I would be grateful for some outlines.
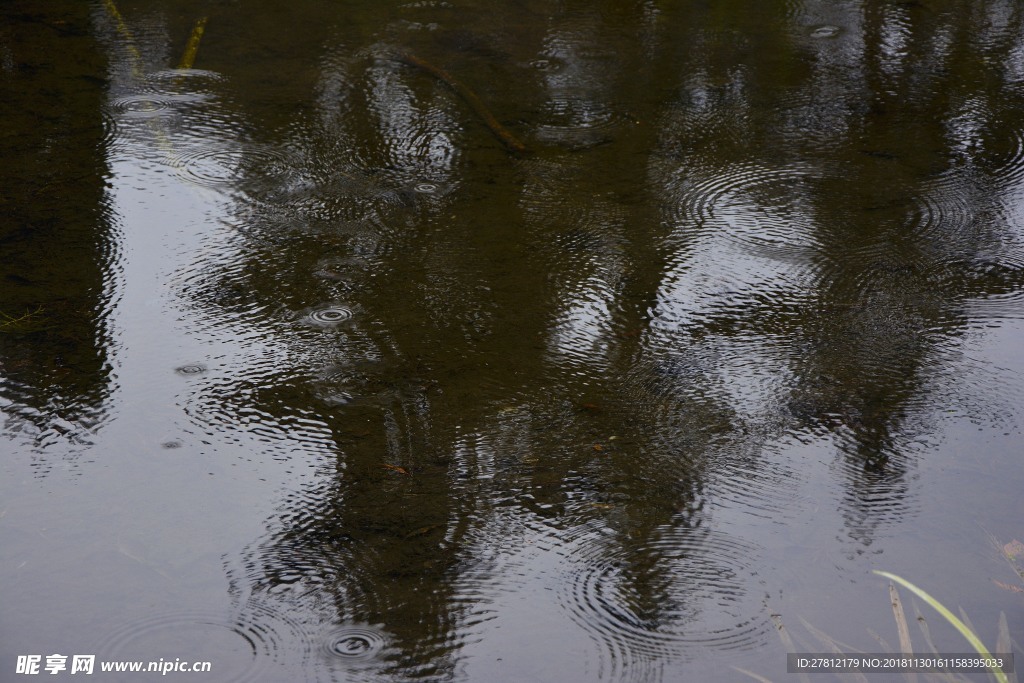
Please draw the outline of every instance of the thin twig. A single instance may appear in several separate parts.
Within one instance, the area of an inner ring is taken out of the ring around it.
[[[400,52],[396,55],[398,60],[427,72],[447,85],[468,104],[487,126],[496,137],[511,151],[518,153],[528,153],[527,147],[520,141],[497,120],[486,106],[473,91],[446,71],[408,52]]]

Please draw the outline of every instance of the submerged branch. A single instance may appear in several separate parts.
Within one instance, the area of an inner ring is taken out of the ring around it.
[[[495,118],[488,108],[473,91],[446,71],[408,52],[400,52],[395,55],[399,61],[427,72],[447,85],[468,104],[506,148],[513,152],[520,153],[526,153],[529,149]]]

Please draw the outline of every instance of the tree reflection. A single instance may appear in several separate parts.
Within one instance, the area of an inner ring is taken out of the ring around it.
[[[1014,223],[1021,168],[1019,8],[997,3],[792,3],[769,7],[732,2],[672,7],[605,2],[559,5],[524,2],[499,10],[416,2],[387,17],[367,7],[322,29],[321,42],[289,36],[320,72],[314,94],[271,107],[251,72],[234,75],[234,106],[252,117],[251,137],[298,160],[284,183],[253,162],[229,191],[241,262],[191,273],[189,295],[209,317],[263,324],[263,342],[287,352],[205,395],[204,430],[228,430],[237,410],[254,401],[280,440],[301,416],[329,429],[329,443],[304,443],[295,458],[326,452],[334,459],[309,488],[292,493],[232,578],[234,589],[323,621],[377,629],[387,643],[372,671],[440,679],[460,674],[459,650],[492,632],[488,602],[561,571],[557,610],[588,634],[610,678],[659,673],[658,662],[698,648],[756,648],[771,628],[755,576],[758,545],[712,523],[716,505],[743,513],[793,514],[767,489],[800,477],[799,464],[779,464],[766,454],[788,437],[835,450],[846,498],[837,502],[856,550],[873,544],[878,527],[899,522],[912,510],[911,473],[955,374],[944,358],[972,327],[1018,311],[1022,260]],[[403,49],[456,74],[537,152],[524,158],[508,154],[443,83],[393,57]],[[324,306],[345,306],[352,320],[311,326],[308,312]],[[273,27],[254,21],[250,41],[285,48]]]
[[[91,33],[86,7],[41,7],[21,2],[4,4],[0,43],[0,85],[5,103],[0,179],[3,189],[0,229],[5,268],[0,288],[0,392],[6,432],[12,439],[25,439],[39,456],[39,473],[49,472],[57,457],[72,458],[86,450],[105,419],[111,383],[107,361],[108,340],[102,310],[107,303],[104,282],[110,264],[110,218],[105,189],[107,170],[103,157],[111,135],[110,122],[101,118],[106,63]],[[57,50],[74,57],[56,62],[49,57]]]

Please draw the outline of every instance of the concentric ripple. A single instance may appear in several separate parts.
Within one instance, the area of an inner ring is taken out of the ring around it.
[[[810,32],[810,37],[817,39],[823,39],[832,38],[838,36],[841,31],[838,26],[830,25],[821,25],[813,28]]]
[[[317,377],[314,386],[314,392],[319,399],[329,406],[337,407],[349,404],[356,400],[355,387],[361,387],[365,380],[357,373],[348,369],[336,366],[327,368]]]
[[[676,655],[687,649],[704,647],[730,649],[757,647],[771,630],[762,597],[751,586],[757,573],[757,548],[748,543],[699,528],[662,527],[637,544],[624,544],[615,536],[595,537],[584,543],[571,555],[575,572],[567,579],[568,593],[560,599],[572,617],[619,660]]]
[[[170,102],[166,99],[154,94],[142,93],[118,97],[111,101],[110,107],[117,114],[132,118],[152,118],[172,115],[176,112]]]
[[[336,674],[341,674],[344,680],[357,680],[376,681],[394,658],[395,648],[390,646],[390,639],[380,628],[364,624],[345,624],[331,629],[318,639],[320,643],[319,666]]]
[[[200,149],[185,153],[172,158],[171,163],[182,178],[199,185],[211,187],[219,187],[236,185],[242,181],[283,180],[294,174],[294,166],[287,154],[276,149],[264,147],[241,147],[237,149]]]
[[[247,611],[247,615],[235,619],[211,613],[188,613],[163,615],[129,623],[112,633],[98,649],[98,654],[105,660],[163,661],[170,664],[176,661],[211,661],[215,668],[217,680],[227,682],[261,680],[267,668],[290,664],[298,668],[304,666],[309,650],[309,639],[300,626],[284,616],[270,610],[260,608]]]
[[[556,72],[565,67],[559,60],[538,58],[540,59],[531,60],[528,64],[531,68],[544,72]]]
[[[117,116],[113,112],[106,109],[101,111],[102,134],[100,145],[102,149],[106,150],[110,157],[116,157],[120,155],[121,149],[126,143],[121,139],[124,133]]]
[[[714,458],[713,474],[706,485],[708,497],[720,508],[729,508],[784,524],[804,513],[810,504],[806,497],[800,494],[798,485],[800,478],[793,466],[791,448],[758,444],[757,439],[749,443],[737,444]],[[757,432],[757,425],[750,425],[749,431]]]
[[[667,191],[677,197],[669,212],[671,220],[681,225],[697,225],[742,245],[755,254],[773,258],[805,260],[816,248],[818,241],[811,207],[807,198],[813,192],[812,176],[798,168],[770,168],[755,164],[740,164],[701,178],[687,179]]]
[[[308,313],[306,317],[307,321],[317,326],[330,327],[337,325],[348,320],[353,317],[353,312],[348,308],[341,306],[329,306],[322,308],[316,309]]]
[[[227,80],[225,76],[217,72],[199,69],[168,69],[150,73],[146,79],[148,84],[155,89],[168,92],[179,92],[200,93],[220,88]]]
[[[925,240],[951,240],[955,243],[965,241],[965,234],[974,218],[974,211],[971,200],[960,182],[954,176],[943,176],[935,181],[932,185],[912,199],[917,204],[911,211],[909,227],[916,239]]]
[[[537,139],[547,143],[580,148],[590,147],[610,141],[615,133],[623,127],[634,123],[632,118],[628,113],[615,109],[604,103],[591,101],[586,98],[567,98],[553,99],[547,103],[543,116],[544,121],[536,130]]]
[[[204,373],[207,369],[204,365],[197,363],[187,364],[179,367],[175,370],[179,375],[189,376],[198,375]]]
[[[973,297],[969,302],[967,308],[973,316],[986,320],[1024,317],[1024,255],[1009,254],[999,261],[979,260],[966,264],[962,264],[957,277],[949,279],[958,284],[965,293]]]
[[[1006,185],[1017,183],[1024,174],[1024,130],[1015,129],[1002,141],[1003,145],[993,156],[994,165],[993,176],[994,180],[1001,182]]]
[[[382,633],[367,626],[350,625],[342,627],[328,634],[323,643],[323,649],[327,655],[345,660],[366,660],[374,658],[384,650],[387,643],[387,640]]]

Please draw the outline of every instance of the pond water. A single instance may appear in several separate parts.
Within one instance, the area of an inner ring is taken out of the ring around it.
[[[95,654],[98,681],[154,677],[99,672],[100,661],[210,661],[212,672],[168,677],[220,681],[787,681],[786,652],[897,651],[900,643],[884,569],[909,579],[955,610],[961,606],[990,650],[1009,651],[1000,634],[1024,643],[1024,579],[1009,557],[1024,534],[1024,7],[1014,0],[560,1],[265,2],[138,0],[46,3],[12,0],[1,7],[0,313],[0,586],[0,680],[14,680],[19,656]],[[900,590],[915,649],[969,653],[970,645],[930,607]]]

